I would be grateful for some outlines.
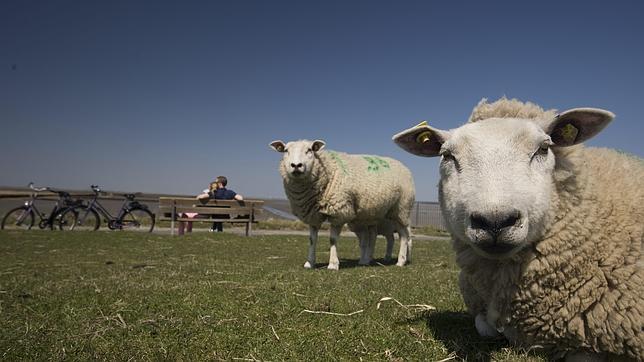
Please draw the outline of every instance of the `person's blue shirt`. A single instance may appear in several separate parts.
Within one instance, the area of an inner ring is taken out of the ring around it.
[[[209,195],[211,199],[231,200],[234,199],[237,194],[235,191],[224,188],[219,188],[213,192],[209,192]]]

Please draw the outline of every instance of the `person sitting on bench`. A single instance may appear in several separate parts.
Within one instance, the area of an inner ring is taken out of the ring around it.
[[[184,235],[184,230],[188,233],[192,233],[193,222],[191,221],[183,222],[185,221],[179,221],[178,228],[178,235]],[[192,212],[185,212],[178,215],[182,218],[188,218],[192,219],[195,218],[200,214]],[[201,194],[196,196],[197,199],[202,199],[204,194],[207,195],[210,190],[214,188],[215,183],[214,181],[209,184],[209,189],[204,189]]]
[[[214,181],[210,183],[210,187],[208,191],[201,194],[196,197],[199,199],[208,199],[231,200],[243,201],[243,196],[239,194],[232,190],[226,188],[227,184],[227,178],[224,176],[218,176]],[[212,232],[216,231],[219,232],[223,232],[223,222],[214,222],[212,228],[209,230]],[[213,218],[225,218],[229,217],[229,215],[212,215]]]

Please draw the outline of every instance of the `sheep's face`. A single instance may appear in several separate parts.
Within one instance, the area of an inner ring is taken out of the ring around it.
[[[579,109],[566,112],[553,119],[537,123],[529,120],[508,118],[491,118],[468,124],[451,131],[441,131],[423,124],[398,134],[393,139],[405,150],[421,156],[441,156],[440,170],[439,197],[448,228],[453,237],[470,244],[477,253],[487,258],[500,259],[510,257],[526,246],[538,242],[547,228],[554,188],[555,155],[551,147],[565,147],[582,142],[600,131],[614,117],[610,112],[591,109]]]
[[[487,257],[505,257],[511,255],[540,237],[544,228],[553,186],[552,176],[555,164],[554,154],[550,149],[552,142],[550,137],[534,123],[516,119],[490,119],[468,124],[454,131],[449,139],[442,146],[439,152],[441,156],[440,171],[439,198],[452,234],[470,243],[476,251]]]
[[[275,150],[283,154],[283,158],[279,167],[283,177],[293,180],[306,180],[310,179],[315,164],[317,159],[316,152],[320,151],[325,145],[324,141],[318,140],[313,141],[303,140],[290,142],[286,144],[281,141],[274,141],[269,145]]]

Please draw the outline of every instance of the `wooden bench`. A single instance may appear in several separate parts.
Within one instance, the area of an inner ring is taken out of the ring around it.
[[[179,221],[190,222],[207,222],[211,223],[216,222],[241,223],[246,224],[245,236],[251,235],[252,228],[252,224],[257,222],[254,217],[261,212],[261,208],[264,202],[260,200],[245,200],[241,201],[233,200],[223,200],[209,199],[199,200],[195,198],[183,198],[159,197],[159,209],[157,221],[170,221],[171,236],[175,234],[175,222]],[[197,213],[200,215],[195,218],[180,217],[182,213]],[[220,217],[225,214],[227,218]]]

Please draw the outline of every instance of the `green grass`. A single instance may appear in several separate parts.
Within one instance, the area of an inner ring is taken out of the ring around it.
[[[307,231],[309,230],[309,226],[298,220],[289,220],[277,218],[269,218],[253,224],[253,229],[260,230],[272,230]],[[421,227],[412,227],[412,234],[415,235],[438,236],[450,236],[446,231],[440,230],[432,226],[423,226]],[[207,229],[211,227],[211,223],[200,221],[193,222],[193,229]],[[157,221],[154,227],[170,227],[170,221]],[[328,231],[331,226],[327,223],[323,223],[320,231]],[[342,231],[349,231],[348,227],[345,225]],[[239,223],[235,225],[241,227],[246,225]],[[224,223],[225,227],[230,225],[230,223]]]
[[[451,235],[445,231],[429,225],[426,226],[416,227],[412,227],[412,235],[418,235],[437,236],[448,237]]]
[[[429,360],[453,359],[482,360],[541,360],[536,356],[509,348],[504,343],[481,339],[477,336],[471,317],[465,313],[456,282],[458,273],[449,244],[444,241],[418,241],[414,243],[414,264],[401,268],[394,265],[357,267],[358,251],[356,239],[342,239],[340,243],[341,271],[329,271],[324,268],[328,255],[327,242],[321,242],[318,251],[318,269],[303,270],[308,238],[300,236],[259,236],[248,238],[227,234],[198,233],[185,237],[119,232],[70,233],[54,232],[4,232],[0,233],[0,360],[130,360]],[[438,308],[434,311],[404,308],[392,301],[384,302],[378,310],[377,303],[382,297],[392,297],[404,304],[427,304]],[[344,314],[363,311],[349,316],[311,314],[303,310],[320,311]],[[384,243],[380,239],[375,255],[383,256]]]
[[[298,220],[289,220],[274,218],[270,218],[261,221],[252,227],[256,229],[269,230],[297,230],[304,231],[309,230],[309,226]],[[324,224],[324,230],[328,230],[328,224]]]
[[[298,220],[289,220],[273,218],[269,218],[254,225],[253,228],[267,230],[296,230],[305,231],[309,229],[309,226]],[[424,226],[420,227],[412,227],[412,234],[419,235],[417,234],[432,236],[450,236],[447,232],[438,229],[432,226]],[[321,230],[329,230],[329,223],[323,223]],[[344,231],[348,231],[348,227],[345,225],[343,229]]]

